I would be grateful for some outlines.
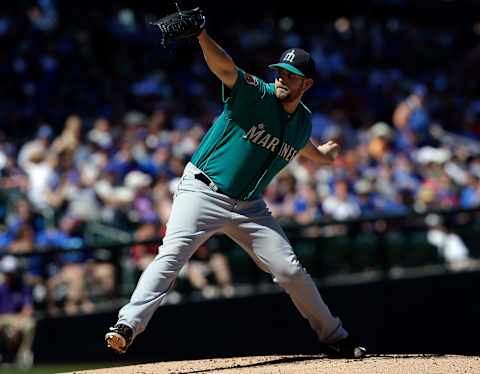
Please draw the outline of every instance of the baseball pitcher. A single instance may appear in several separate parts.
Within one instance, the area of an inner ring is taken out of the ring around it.
[[[231,57],[204,31],[205,19],[199,8],[183,13],[194,19],[198,32],[188,31],[188,36],[194,34],[198,41],[209,69],[231,90],[222,113],[213,124],[185,169],[175,195],[166,233],[158,254],[142,275],[129,303],[120,309],[118,321],[105,336],[107,346],[117,352],[124,353],[137,335],[143,331],[172,285],[179,271],[202,243],[215,234],[224,233],[241,246],[261,269],[271,274],[274,281],[286,291],[301,314],[309,323],[333,357],[362,358],[367,351],[351,338],[339,319],[331,314],[310,276],[299,262],[286,236],[267,208],[261,197],[262,192],[275,175],[282,170],[298,153],[323,165],[329,165],[338,151],[338,145],[331,141],[317,147],[310,139],[311,127],[311,112],[301,101],[303,94],[314,84],[315,64],[309,53],[299,48],[291,48],[284,52],[278,62],[269,66],[277,72],[275,83],[268,83],[239,69]],[[168,24],[158,25],[168,39]],[[181,25],[189,24],[188,19],[182,18]]]

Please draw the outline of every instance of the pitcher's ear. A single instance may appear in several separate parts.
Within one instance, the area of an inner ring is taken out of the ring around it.
[[[314,82],[313,79],[309,78],[304,81],[305,82],[304,87],[304,91],[306,91],[312,87]]]

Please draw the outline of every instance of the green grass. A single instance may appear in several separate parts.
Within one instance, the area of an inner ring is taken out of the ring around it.
[[[69,372],[111,367],[118,366],[118,363],[114,364],[104,363],[96,363],[92,364],[84,363],[75,364],[41,365],[35,365],[32,369],[26,370],[16,368],[12,368],[0,366],[0,374],[48,374]]]

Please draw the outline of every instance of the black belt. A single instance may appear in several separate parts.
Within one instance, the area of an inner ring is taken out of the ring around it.
[[[200,172],[194,175],[194,178],[202,182],[208,186],[211,189],[216,192],[222,193],[221,192],[214,182],[206,175],[205,174]]]

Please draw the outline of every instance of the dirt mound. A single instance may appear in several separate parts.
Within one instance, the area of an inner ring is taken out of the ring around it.
[[[197,360],[191,361],[177,361],[136,365],[74,372],[78,374],[154,374],[161,373],[176,374],[199,373],[223,373],[227,374],[242,373],[289,373],[342,374],[346,373],[353,374],[391,374],[410,374],[426,373],[431,374],[480,373],[480,356],[448,356],[412,355],[372,356],[362,360],[336,360],[328,359],[320,355],[300,356],[263,356]]]

